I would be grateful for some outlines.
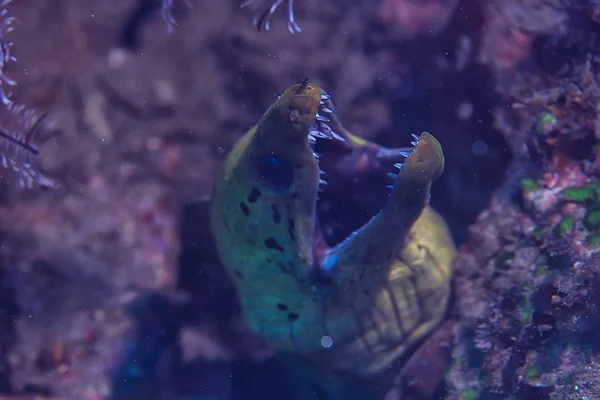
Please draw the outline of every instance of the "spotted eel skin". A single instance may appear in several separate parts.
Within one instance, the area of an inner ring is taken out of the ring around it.
[[[329,248],[323,239],[316,214],[316,207],[321,174],[313,145],[316,140],[336,140],[350,147],[353,152],[377,149],[380,154],[394,152],[350,134],[339,124],[327,93],[306,80],[287,89],[235,146],[228,156],[216,181],[211,208],[211,226],[220,258],[237,289],[245,319],[253,330],[275,349],[300,353],[331,367],[363,375],[376,373],[398,360],[434,329],[444,317],[450,293],[451,264],[456,250],[445,222],[428,204],[431,185],[444,171],[444,156],[439,142],[428,132],[416,137],[412,151],[394,153],[405,162],[396,166],[400,168],[387,203],[368,223],[334,247]],[[322,339],[331,344],[324,349]]]

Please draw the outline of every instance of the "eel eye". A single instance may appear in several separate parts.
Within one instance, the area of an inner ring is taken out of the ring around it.
[[[291,110],[289,114],[289,121],[292,122],[292,123],[297,121],[299,117],[299,112],[296,110]]]
[[[285,191],[292,185],[293,179],[293,168],[289,163],[273,155],[265,155],[259,157],[257,161],[257,171],[262,181],[277,191]]]

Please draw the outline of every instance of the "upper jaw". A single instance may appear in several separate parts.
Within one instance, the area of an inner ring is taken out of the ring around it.
[[[308,138],[310,144],[314,144],[319,139],[335,140],[340,142],[349,147],[349,142],[345,137],[336,115],[334,113],[334,106],[328,93],[321,88],[321,94],[320,103],[314,121],[310,128]]]

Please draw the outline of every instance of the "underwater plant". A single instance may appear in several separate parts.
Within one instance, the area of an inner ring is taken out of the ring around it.
[[[18,178],[18,185],[23,188],[32,188],[35,183],[47,187],[56,187],[56,182],[44,174],[40,168],[38,159],[39,153],[39,145],[56,136],[57,131],[53,129],[46,114],[38,115],[35,111],[24,106],[11,104],[0,104],[0,161],[3,168],[12,170]]]
[[[302,30],[295,20],[294,9],[294,0],[246,0],[242,3],[241,8],[244,8],[257,2],[265,3],[259,12],[257,12],[253,20],[254,24],[259,31],[263,28],[267,31],[269,31],[271,18],[280,5],[285,2],[287,7],[287,27],[290,33],[297,33],[302,31]],[[167,29],[171,33],[173,26],[176,22],[172,15],[173,0],[161,0],[161,9],[163,17],[166,23]]]
[[[259,31],[263,28],[268,32],[270,28],[270,21],[277,8],[285,1],[287,8],[287,19],[286,19],[288,31],[293,34],[302,31],[300,27],[295,21],[294,8],[294,0],[268,0],[262,2],[266,5],[254,16],[253,23]],[[260,0],[247,0],[240,6],[243,8],[255,3]]]
[[[5,75],[5,70],[7,63],[16,61],[16,57],[12,56],[10,50],[13,45],[13,43],[5,36],[13,30],[13,26],[12,25],[16,18],[8,15],[8,9],[4,8],[13,0],[2,0],[0,3],[0,98],[4,104],[8,104],[11,102],[9,98],[11,94],[7,94],[4,85],[9,85],[14,86],[16,83]]]
[[[38,163],[39,145],[56,135],[56,131],[52,129],[46,114],[39,115],[33,110],[23,105],[16,105],[10,99],[10,93],[6,93],[4,85],[13,86],[17,84],[4,74],[7,63],[16,61],[16,58],[9,53],[14,42],[7,40],[6,35],[12,31],[15,18],[9,15],[6,7],[13,0],[3,0],[0,4],[0,94],[2,101],[0,108],[0,163],[3,168],[11,170],[16,174],[19,186],[23,188],[32,188],[34,183],[48,187],[56,186],[56,182],[45,175],[41,170]]]
[[[170,32],[173,30],[173,26],[176,22],[173,16],[171,11],[173,4],[173,0],[162,0],[162,14],[164,19],[166,23],[167,31]]]

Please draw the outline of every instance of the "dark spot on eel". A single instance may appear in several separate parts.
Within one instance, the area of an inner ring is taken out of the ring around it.
[[[294,322],[294,321],[298,320],[299,316],[298,314],[291,312],[289,313],[288,314],[288,319],[290,322]]]
[[[240,202],[240,208],[243,213],[247,216],[251,215],[250,214],[250,210],[248,206],[243,202]]]
[[[287,311],[288,309],[288,307],[284,304],[278,303],[277,305],[277,309],[283,311]]]
[[[286,267],[286,265],[281,262],[276,262],[276,264],[282,273],[287,274],[285,275],[295,276],[294,271],[294,267],[292,263],[288,263],[288,267]]]
[[[269,249],[274,249],[280,252],[284,252],[284,248],[280,245],[279,244],[275,238],[271,237],[268,237],[264,242],[265,247]]]
[[[288,234],[292,242],[296,242],[295,229],[295,221],[291,218],[289,219],[288,220]]]
[[[278,205],[272,204],[271,209],[272,207],[272,218],[275,223],[278,224],[281,222],[281,214],[277,206]]]
[[[249,195],[248,196],[248,201],[251,203],[255,203],[261,195],[262,194],[260,190],[256,188],[252,188],[252,189]]]

